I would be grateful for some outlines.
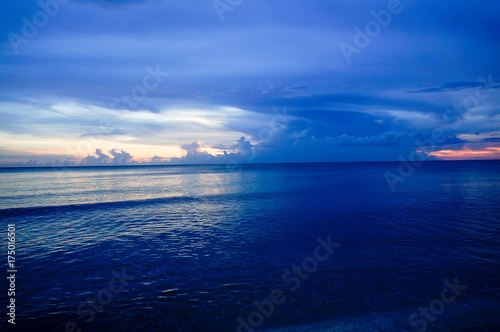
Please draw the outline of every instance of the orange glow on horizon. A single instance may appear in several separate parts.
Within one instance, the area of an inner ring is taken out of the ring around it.
[[[441,150],[432,152],[427,155],[432,156],[442,159],[447,160],[477,159],[500,159],[500,147],[490,147],[484,148],[480,150],[474,150],[470,148],[466,147],[461,150]]]

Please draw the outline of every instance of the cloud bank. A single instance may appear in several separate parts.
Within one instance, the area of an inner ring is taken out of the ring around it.
[[[42,0],[38,2],[2,2],[0,10],[7,14],[0,30],[0,118],[0,165],[30,164],[82,163],[86,165],[145,163],[178,163],[223,162],[228,159],[243,159],[249,162],[282,162],[395,160],[418,149],[418,140],[440,127],[448,138],[437,146],[435,151],[488,151],[499,146],[500,111],[499,30],[500,3],[490,0],[474,3],[467,1],[443,2],[399,1],[396,13],[386,22],[375,19],[389,9],[387,0],[355,3],[348,1],[247,1],[220,16],[211,1],[140,1],[84,0],[71,2]],[[358,48],[347,60],[341,47],[344,42]],[[434,153],[428,158],[444,158],[444,154]],[[474,153],[456,155],[474,159]]]

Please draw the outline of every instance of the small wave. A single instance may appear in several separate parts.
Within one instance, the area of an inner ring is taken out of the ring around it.
[[[201,202],[205,202],[208,200],[242,200],[265,199],[270,199],[275,197],[275,193],[271,192],[255,192],[253,193],[241,193],[217,194],[190,196],[177,196],[161,197],[142,199],[115,201],[78,204],[54,205],[37,206],[1,209],[0,214],[3,217],[10,217],[32,215],[45,215],[50,213],[59,212],[94,210],[123,209],[132,208],[143,205],[170,204]]]
[[[0,209],[0,215],[7,217],[24,215],[43,215],[57,211],[61,212],[79,210],[111,209],[124,208],[131,208],[142,205],[144,205],[174,203],[187,203],[199,201],[201,197],[187,196],[181,196],[177,197],[166,197],[146,199],[122,201],[101,202],[80,204],[72,204],[64,205],[24,207],[16,208]]]

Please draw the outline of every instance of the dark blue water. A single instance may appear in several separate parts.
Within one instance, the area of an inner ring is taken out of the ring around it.
[[[16,324],[13,329],[3,308],[0,324],[2,331],[250,331],[500,331],[500,161],[478,161],[474,162],[425,162],[391,189],[384,175],[388,171],[398,174],[398,163],[364,163],[245,165],[229,172],[226,166],[118,167],[59,169],[0,169],[0,232],[6,252],[7,224],[16,224]],[[8,305],[6,272],[3,268],[0,298],[2,308]],[[460,286],[456,294],[447,286],[445,279]],[[327,250],[319,245],[321,241],[338,243]],[[419,308],[427,309],[427,315],[418,312]]]

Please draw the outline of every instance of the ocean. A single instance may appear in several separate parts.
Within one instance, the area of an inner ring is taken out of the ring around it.
[[[500,331],[500,161],[428,161],[408,171],[399,162],[290,164],[162,166],[43,168],[0,168],[0,229],[3,257],[0,296],[2,311],[0,326],[2,331],[236,331]],[[15,277],[10,279],[7,253],[9,242],[15,246],[13,266]],[[13,325],[10,306],[13,297],[15,305]],[[7,295],[15,278],[15,295]],[[8,233],[15,233],[15,239],[8,240]]]

